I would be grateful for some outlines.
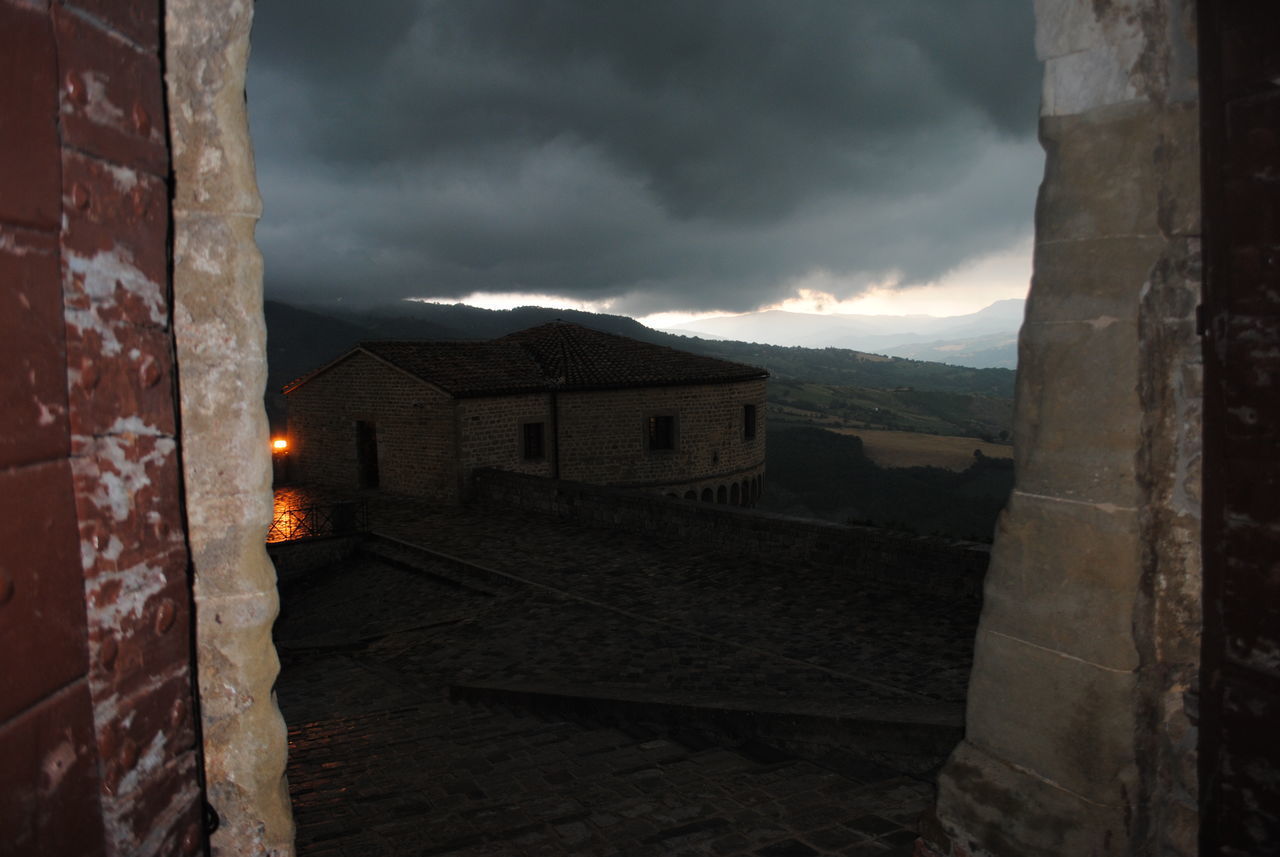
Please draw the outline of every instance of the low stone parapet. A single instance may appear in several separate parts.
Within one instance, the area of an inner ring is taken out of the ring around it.
[[[691,541],[721,550],[793,562],[829,566],[888,583],[962,598],[979,599],[990,554],[989,546],[973,542],[912,535],[879,528],[794,518],[760,511],[668,498],[644,492],[551,479],[483,468],[473,473],[472,502],[498,504],[586,524]]]

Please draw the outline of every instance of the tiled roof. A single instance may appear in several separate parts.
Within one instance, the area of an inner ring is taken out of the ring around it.
[[[425,342],[421,341],[375,341],[359,343],[360,348],[411,374],[436,385],[454,395],[477,395],[541,391],[545,385],[539,366],[528,353],[517,345],[490,341]]]
[[[558,389],[584,389],[668,385],[743,380],[767,376],[765,369],[717,359],[598,331],[572,323],[552,322],[514,333],[497,340],[495,344],[518,344],[527,350],[538,363],[547,383]]]
[[[767,377],[763,368],[716,359],[594,330],[573,323],[555,322],[520,331],[493,341],[365,341],[356,347],[458,397],[493,395],[558,390],[578,390],[680,385],[736,381]],[[327,366],[285,388],[288,392],[324,372]]]

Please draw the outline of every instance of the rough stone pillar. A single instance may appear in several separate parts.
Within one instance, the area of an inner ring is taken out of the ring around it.
[[[269,632],[278,608],[274,571],[265,552],[264,539],[271,513],[269,432],[262,401],[266,373],[261,259],[252,235],[260,210],[248,133],[244,87],[253,5],[242,0],[171,0],[166,5],[166,70],[174,167],[174,311],[181,398],[181,430],[190,544],[193,557],[199,680],[207,794],[221,824],[210,840],[214,855],[291,855],[293,830],[285,779],[286,731],[271,690],[279,667]]]
[[[1037,206],[1034,275],[1021,341],[1015,429],[1017,485],[999,526],[988,577],[968,700],[966,737],[940,774],[938,816],[949,842],[933,843],[955,855],[1124,855],[1159,846],[1159,853],[1195,853],[1195,737],[1183,710],[1183,697],[1198,664],[1200,371],[1193,317],[1198,296],[1199,213],[1194,11],[1189,0],[1036,0],[1038,54],[1045,64],[1041,128],[1047,166]]]

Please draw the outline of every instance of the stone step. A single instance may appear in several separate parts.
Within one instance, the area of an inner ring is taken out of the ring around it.
[[[520,585],[510,577],[466,561],[379,533],[372,533],[358,547],[360,552],[390,564],[426,575],[444,584],[484,596],[490,596],[516,588]]]
[[[862,779],[881,778],[895,774],[923,775],[939,765],[963,736],[963,708],[952,705],[877,704],[873,706],[838,705],[789,700],[739,699],[662,691],[520,683],[473,682],[449,686],[451,700],[574,720],[584,724],[646,729],[673,737],[690,746],[735,746],[822,760]]]

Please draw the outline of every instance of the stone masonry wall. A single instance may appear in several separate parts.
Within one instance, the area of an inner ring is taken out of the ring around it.
[[[560,433],[561,479],[642,487],[658,487],[678,493],[707,484],[707,480],[739,481],[763,474],[765,442],[765,379],[737,383],[559,394],[558,406]],[[677,416],[676,447],[673,451],[648,451],[645,431],[648,416],[668,413]],[[756,437],[750,441],[743,438],[743,405],[754,404],[757,410]]]
[[[1198,290],[1198,178],[1194,30],[1190,4],[1175,0],[1092,3],[1081,0],[1037,0],[1037,50],[1046,65],[1040,130],[1047,157],[1037,208],[1034,276],[1022,334],[1015,418],[1016,487],[999,525],[987,581],[968,700],[966,737],[940,774],[938,815],[949,842],[935,841],[939,852],[1027,857],[1195,853],[1195,738],[1182,704],[1198,660],[1198,537],[1199,361],[1193,319]]]
[[[239,0],[166,0],[163,40],[173,159],[173,299],[181,409],[181,443],[189,542],[193,563],[198,679],[207,798],[220,823],[209,839],[213,857],[293,854],[293,826],[285,777],[286,731],[272,691],[279,665],[270,635],[278,607],[275,572],[265,552],[264,537],[272,515],[269,433],[262,398],[266,378],[261,259],[252,235],[260,212],[246,117],[245,79],[253,5]]]
[[[460,471],[455,453],[455,403],[449,395],[360,351],[288,394],[291,473],[295,481],[356,489],[359,485],[356,434],[356,421],[374,422],[377,436],[379,485],[384,490],[444,501],[457,501]]]
[[[547,393],[526,395],[461,399],[457,404],[460,440],[459,461],[463,473],[468,473],[475,467],[486,466],[545,476],[552,473],[553,444],[550,397]],[[522,426],[523,422],[543,422],[545,456],[538,459],[524,459],[522,445]]]
[[[772,514],[660,497],[648,492],[561,481],[486,469],[473,474],[474,500],[550,515],[577,522],[670,538],[687,539],[731,553],[773,557],[791,562],[835,566],[852,574],[962,598],[977,598],[990,555],[986,545],[906,535],[880,529],[790,518]]]

